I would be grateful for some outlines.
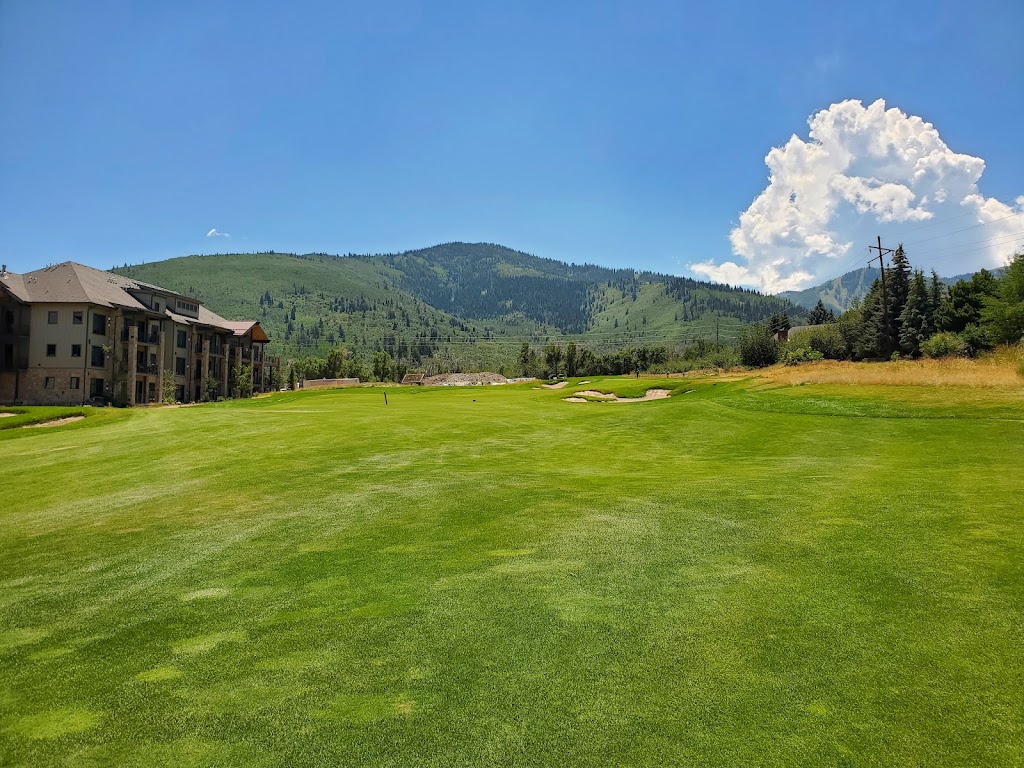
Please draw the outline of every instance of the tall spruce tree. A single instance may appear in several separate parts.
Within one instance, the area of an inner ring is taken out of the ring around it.
[[[900,331],[899,337],[901,354],[916,358],[920,355],[921,344],[928,336],[928,317],[930,302],[928,289],[922,270],[915,270],[910,286],[908,296],[902,313],[899,319]]]
[[[934,269],[931,272],[931,278],[929,286],[929,299],[927,323],[927,332],[928,336],[933,335],[938,329],[938,324],[939,312],[945,294],[943,285],[937,273]]]
[[[854,350],[856,358],[876,358],[886,356],[887,339],[886,313],[883,305],[880,279],[876,279],[865,296],[860,307],[861,318],[860,329],[855,341]]]
[[[900,348],[900,331],[902,314],[907,302],[910,289],[911,267],[901,243],[893,255],[885,276],[886,286],[887,317],[882,327],[879,350],[882,357],[887,357]]]
[[[831,311],[826,309],[822,301],[819,299],[814,307],[808,315],[808,325],[820,325],[830,321],[835,318]]]

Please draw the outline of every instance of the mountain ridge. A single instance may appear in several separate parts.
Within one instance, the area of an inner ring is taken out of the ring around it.
[[[699,339],[733,339],[743,325],[786,311],[798,316],[803,311],[789,302],[748,289],[646,271],[570,263],[532,255],[494,244],[453,242],[394,254],[287,254],[275,253],[196,255],[115,268],[114,272],[195,295],[228,319],[259,319],[271,333],[271,353],[297,357],[322,354],[340,343],[360,355],[382,350],[415,366],[425,358],[444,353],[480,366],[526,343],[540,345],[552,340],[577,341],[597,350],[660,344],[684,346]]]

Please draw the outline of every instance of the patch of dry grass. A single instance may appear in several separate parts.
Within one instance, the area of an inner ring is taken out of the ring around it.
[[[1018,348],[1004,348],[982,358],[976,359],[953,358],[939,359],[905,360],[890,362],[872,362],[824,361],[796,366],[775,366],[761,372],[761,376],[781,385],[826,384],[910,386],[946,386],[984,388],[1024,388],[1024,377],[1021,373],[1022,350]]]

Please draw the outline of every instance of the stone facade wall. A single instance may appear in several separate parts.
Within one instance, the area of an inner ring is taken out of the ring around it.
[[[12,371],[0,372],[0,405],[13,405],[15,401],[16,377],[16,372]]]
[[[305,380],[300,387],[303,389],[311,389],[334,388],[357,386],[361,381],[357,378],[344,378],[340,379],[331,379]]]
[[[87,382],[81,367],[76,368],[31,368],[21,372],[20,389],[20,401],[26,405],[81,405],[84,399],[88,397]],[[78,380],[78,389],[71,389],[71,380],[75,376]],[[47,388],[45,380],[49,377],[53,377],[53,388]]]

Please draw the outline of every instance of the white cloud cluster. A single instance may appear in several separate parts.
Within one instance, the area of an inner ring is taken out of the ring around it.
[[[206,234],[207,238],[215,237],[219,237],[230,238],[231,236],[229,233],[221,232],[215,228],[211,228]]]
[[[752,286],[771,292],[803,288],[866,264],[869,255],[866,246],[879,233],[885,246],[904,242],[912,264],[950,275],[1005,263],[1009,256],[1024,246],[1024,195],[1012,205],[982,195],[977,187],[986,165],[981,158],[955,153],[943,142],[933,125],[916,116],[909,116],[879,100],[866,107],[859,101],[848,99],[810,117],[809,141],[793,135],[784,147],[771,149],[765,160],[770,172],[768,185],[740,217],[739,224],[729,233],[735,260],[718,263],[711,261],[688,264],[691,272],[722,282]]]

